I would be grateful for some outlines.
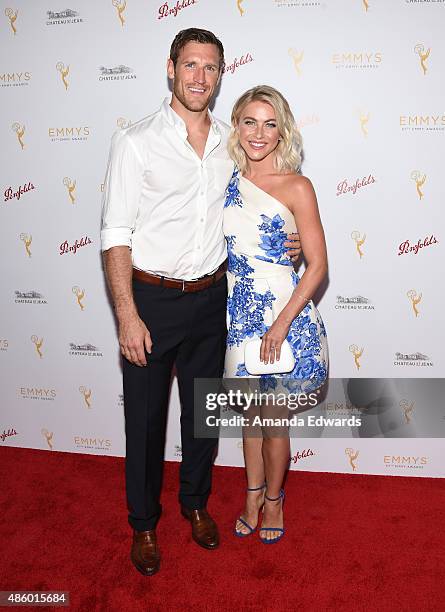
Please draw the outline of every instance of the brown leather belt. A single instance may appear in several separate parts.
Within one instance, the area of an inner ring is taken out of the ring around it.
[[[179,289],[184,292],[194,292],[203,290],[211,286],[220,280],[224,275],[227,269],[227,261],[224,261],[214,273],[207,275],[196,280],[186,281],[188,280],[174,279],[149,273],[133,268],[133,278],[149,284]]]

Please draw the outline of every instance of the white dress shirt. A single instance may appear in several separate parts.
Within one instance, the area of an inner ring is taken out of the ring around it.
[[[188,141],[185,123],[170,106],[167,98],[159,111],[125,129],[119,130],[113,135],[104,189],[101,239],[102,251],[121,244],[130,247],[134,267],[144,271],[176,279],[192,280],[214,271],[227,258],[223,227],[224,193],[235,166],[228,155],[226,146],[229,127],[209,114],[211,124],[202,161]]]

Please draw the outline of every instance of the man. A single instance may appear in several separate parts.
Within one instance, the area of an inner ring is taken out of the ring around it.
[[[126,430],[126,485],[130,524],[134,529],[131,556],[133,564],[144,575],[153,575],[161,567],[155,529],[161,513],[160,497],[168,400],[172,367],[176,364],[181,406],[182,456],[179,497],[182,515],[191,522],[193,539],[202,547],[212,550],[219,545],[218,529],[206,508],[211,486],[211,467],[217,441],[212,439],[195,439],[193,432],[193,378],[218,378],[222,377],[226,330],[226,285],[225,270],[226,250],[222,227],[224,192],[233,171],[233,164],[225,150],[229,127],[213,117],[208,108],[220,79],[224,63],[223,46],[212,32],[193,28],[179,32],[173,41],[167,65],[168,77],[174,82],[171,102],[166,99],[159,111],[115,134],[112,141],[104,192],[102,238],[105,269],[119,324],[119,341],[123,358],[124,398]]]

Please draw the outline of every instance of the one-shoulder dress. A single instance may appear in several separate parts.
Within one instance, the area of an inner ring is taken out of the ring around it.
[[[245,343],[256,336],[261,337],[267,331],[289,300],[300,279],[294,270],[293,264],[286,256],[285,242],[289,233],[296,232],[295,220],[291,211],[278,200],[241,175],[236,169],[226,191],[224,207],[224,230],[228,251],[228,287],[227,320],[228,331],[224,378],[246,377],[250,376],[245,367],[244,352]],[[291,324],[287,338],[295,358],[295,368],[288,374],[260,375],[261,390],[276,389],[278,377],[282,379],[281,383],[295,393],[308,393],[318,388],[325,382],[328,372],[328,350],[326,332],[322,319],[313,302],[309,301],[304,308]]]

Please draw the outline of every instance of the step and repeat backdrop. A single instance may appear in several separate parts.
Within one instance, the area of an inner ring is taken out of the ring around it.
[[[329,280],[320,292],[318,306],[327,328],[330,351],[330,374],[332,378],[435,379],[444,377],[442,308],[445,303],[442,286],[443,238],[445,111],[443,73],[445,66],[445,1],[410,0],[96,0],[1,0],[0,7],[1,193],[0,211],[1,277],[0,364],[2,385],[0,439],[2,445],[121,456],[125,451],[121,370],[115,322],[103,274],[99,241],[102,189],[112,133],[157,110],[170,91],[165,69],[170,43],[178,30],[194,26],[213,30],[225,45],[226,65],[213,113],[228,123],[233,102],[249,87],[263,82],[278,88],[288,98],[304,139],[304,173],[314,182],[327,239],[330,264]],[[445,408],[437,410],[437,435],[423,436],[417,425],[430,407],[423,397],[401,392],[389,412],[389,423],[363,438],[351,429],[321,428],[315,436],[293,438],[291,469],[414,476],[445,476],[441,435]],[[167,460],[181,460],[178,387],[173,381],[166,446]],[[240,439],[222,439],[217,462],[222,465],[243,465]],[[329,416],[344,417],[352,408],[346,395],[325,407]]]

